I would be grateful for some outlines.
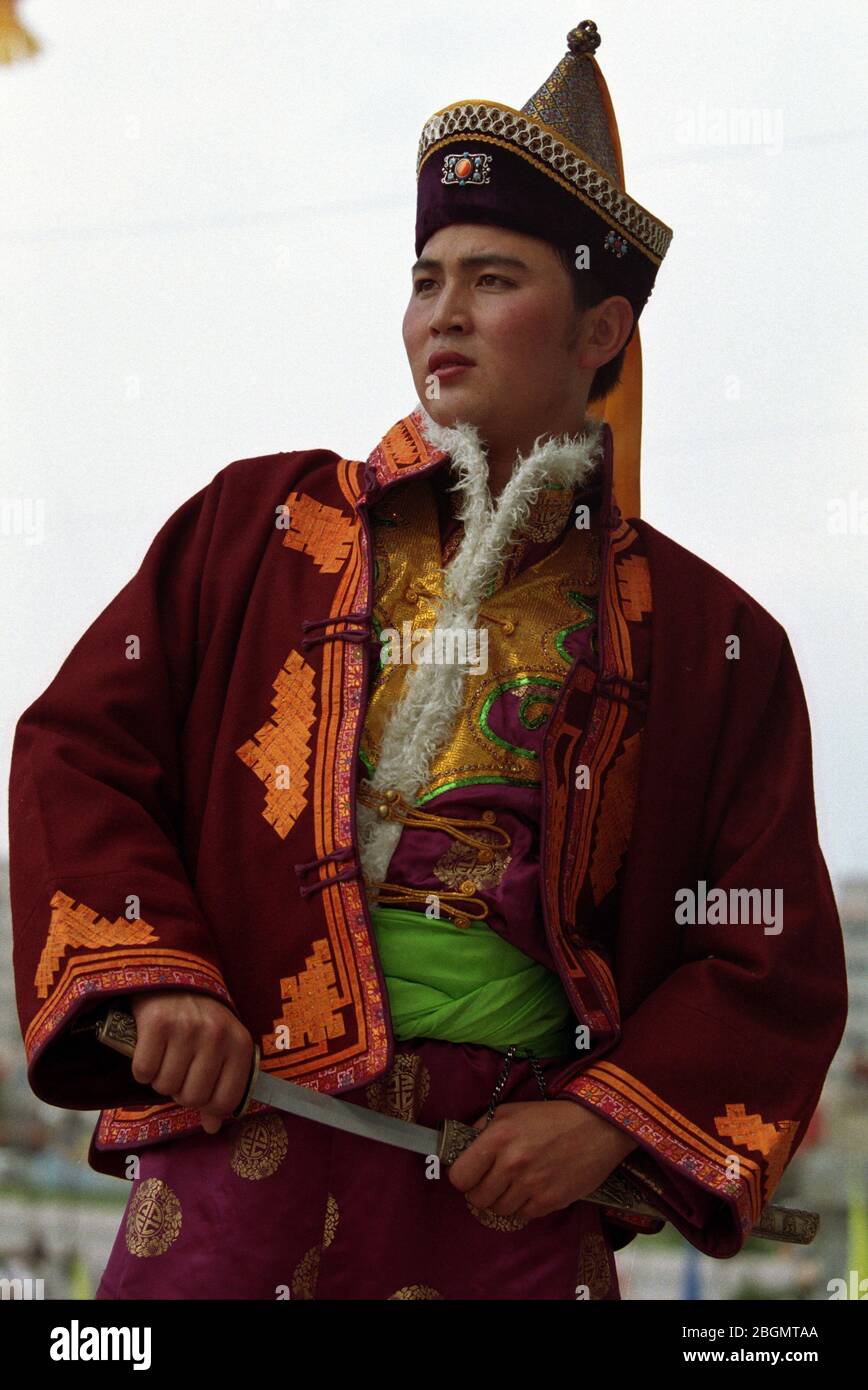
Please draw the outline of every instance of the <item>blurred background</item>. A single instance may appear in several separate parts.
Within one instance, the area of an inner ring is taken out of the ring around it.
[[[624,1299],[829,1298],[829,1280],[868,1280],[868,851],[865,803],[868,659],[868,473],[865,458],[863,212],[866,199],[865,6],[760,0],[596,1],[585,10],[570,0],[420,3],[416,0],[147,0],[0,0],[0,524],[4,657],[0,667],[0,740],[5,777],[16,719],[49,682],[83,631],[132,575],[165,519],[232,459],[321,446],[361,459],[416,402],[400,332],[413,258],[416,147],[427,116],[453,100],[487,96],[520,108],[563,54],[567,29],[589,16],[603,35],[599,58],[619,119],[628,191],[676,232],[642,322],[645,376],[642,516],[737,581],[787,628],[811,711],[819,828],[844,924],[851,990],[849,1025],[810,1131],[774,1198],[821,1211],[821,1235],[806,1249],[753,1241],[732,1261],[702,1258],[672,1231],[636,1240],[617,1256]],[[0,878],[0,1277],[44,1280],[33,1296],[92,1298],[128,1196],[127,1184],[89,1170],[85,1150],[97,1116],[43,1106],[27,1087],[12,978],[5,861]]]

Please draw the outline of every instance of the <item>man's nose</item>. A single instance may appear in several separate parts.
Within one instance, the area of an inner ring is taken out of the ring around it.
[[[459,286],[443,287],[433,306],[429,326],[431,332],[436,334],[454,331],[465,332],[468,325],[468,308],[465,290]]]

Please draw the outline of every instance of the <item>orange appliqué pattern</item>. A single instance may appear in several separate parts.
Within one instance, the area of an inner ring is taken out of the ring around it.
[[[634,622],[640,622],[644,615],[652,611],[652,598],[650,574],[647,556],[634,554],[618,562],[617,577],[621,595],[623,610],[628,620]]]
[[[112,921],[99,915],[97,911],[57,890],[49,901],[52,909],[46,943],[41,954],[35,977],[36,995],[41,999],[47,998],[51,990],[57,970],[67,949],[83,947],[93,949],[121,946],[136,946],[159,940],[152,926],[139,918],[131,921],[121,916]]]
[[[350,552],[357,523],[340,509],[317,501],[308,494],[291,492],[285,504],[288,510],[290,526],[283,540],[283,545],[310,555],[322,573],[337,573],[342,569]]]
[[[236,751],[238,756],[267,785],[266,802],[262,814],[281,838],[287,837],[307,803],[309,762],[311,754],[311,731],[315,720],[314,670],[297,651],[292,650],[274,682],[274,717],[259,729],[253,738]]]
[[[764,1192],[764,1203],[768,1202],[778,1185],[787,1163],[798,1125],[798,1121],[786,1120],[775,1123],[764,1121],[759,1113],[747,1115],[744,1103],[726,1104],[726,1116],[715,1116],[715,1124],[718,1134],[744,1147],[761,1153],[766,1161],[766,1176]]]
[[[388,482],[399,472],[409,469],[415,472],[422,466],[428,465],[436,458],[443,458],[443,452],[430,444],[420,428],[414,413],[397,422],[380,443],[377,462],[383,462],[384,468],[376,468],[380,483]]]
[[[349,1001],[341,998],[329,944],[325,938],[314,942],[312,954],[306,959],[305,969],[296,975],[281,979],[282,1015],[275,1022],[275,1031],[263,1038],[263,1055],[274,1056],[310,1044],[320,1055],[326,1052],[329,1039],[343,1036],[346,1031],[345,1021],[340,1011]],[[278,1029],[288,1032],[288,1042],[282,1045],[284,1034],[278,1037]]]

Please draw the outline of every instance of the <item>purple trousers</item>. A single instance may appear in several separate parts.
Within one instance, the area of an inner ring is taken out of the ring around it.
[[[123,1219],[95,1297],[99,1299],[288,1299],[347,1300],[429,1299],[474,1300],[620,1298],[612,1247],[598,1206],[580,1201],[540,1219],[505,1217],[477,1208],[452,1185],[444,1168],[439,1178],[426,1177],[426,1157],[265,1107],[237,1121],[225,1122],[216,1136],[204,1133],[144,1148]],[[340,1099],[435,1128],[447,1116],[470,1123],[485,1111],[504,1062],[503,1054],[481,1046],[417,1039],[402,1043],[389,1075]],[[502,1101],[543,1100],[528,1061],[516,1058],[501,1096]],[[563,1068],[561,1057],[541,1064],[544,1075]]]

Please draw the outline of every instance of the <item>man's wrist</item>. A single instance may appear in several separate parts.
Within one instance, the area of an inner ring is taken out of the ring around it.
[[[629,1153],[640,1147],[637,1141],[594,1108],[584,1105],[579,1101],[565,1095],[553,1097],[557,1100],[568,1101],[593,1116],[605,1127],[605,1141],[611,1151],[613,1158],[613,1166],[617,1166]]]
[[[610,1127],[615,1131],[613,1142],[613,1148],[617,1156],[617,1162],[620,1163],[627,1155],[635,1150],[639,1147],[638,1143],[622,1130],[618,1129],[615,1125]]]

